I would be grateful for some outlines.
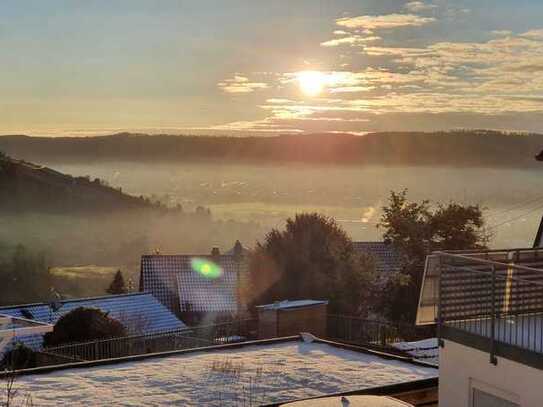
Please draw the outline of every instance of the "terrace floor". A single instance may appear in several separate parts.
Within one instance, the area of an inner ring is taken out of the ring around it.
[[[543,353],[543,314],[538,314],[534,315],[529,315],[513,316],[495,319],[495,340],[506,344],[513,345],[526,350]],[[491,337],[491,319],[485,318],[472,320],[452,322],[447,322],[447,326],[459,329],[474,334],[489,338]]]
[[[244,345],[240,347],[193,352],[163,357],[156,357],[119,364],[54,371],[50,373],[20,377],[17,381],[19,392],[31,394],[34,405],[45,406],[69,405],[73,406],[118,405],[130,406],[145,405],[221,406],[258,405],[296,400],[312,397],[435,378],[439,375],[437,369],[399,359],[382,357],[375,354],[352,350],[322,342],[307,343],[294,339],[287,341]]]

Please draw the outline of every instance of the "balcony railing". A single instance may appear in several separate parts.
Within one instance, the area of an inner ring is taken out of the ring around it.
[[[501,356],[539,367],[543,367],[543,249],[516,249],[479,252],[438,252],[428,258],[423,289],[419,309],[427,320],[431,314],[430,310],[434,307],[439,336],[473,346],[490,353],[490,359],[493,363],[497,362],[496,356]]]
[[[45,347],[38,352],[36,363],[37,367],[117,358],[161,352],[184,350],[241,342],[258,339],[271,339],[275,336],[265,336],[270,330],[268,324],[254,319],[242,319],[214,325],[195,326],[179,330],[164,332],[111,338],[67,344],[51,347]],[[327,328],[323,338],[383,350],[387,352],[405,354],[393,346],[398,342],[405,342],[417,340],[435,336],[433,327],[420,329],[410,325],[400,325],[382,321],[361,319],[357,317],[338,315],[326,315],[326,324]]]

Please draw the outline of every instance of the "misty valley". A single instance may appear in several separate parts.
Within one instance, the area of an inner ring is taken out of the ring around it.
[[[237,237],[249,246],[271,228],[281,226],[288,217],[296,213],[316,211],[333,217],[351,236],[353,240],[381,240],[382,234],[376,227],[389,192],[407,188],[411,199],[446,203],[450,201],[479,204],[485,209],[485,217],[493,235],[491,246],[500,247],[506,244],[518,247],[530,246],[533,242],[539,221],[541,171],[536,168],[525,169],[505,168],[458,168],[443,166],[323,166],[300,164],[278,165],[224,164],[214,162],[177,164],[156,162],[152,165],[133,162],[82,164],[44,163],[69,174],[98,177],[130,194],[149,196],[172,205],[181,204],[185,210],[192,211],[199,206],[209,208],[214,220],[255,223],[259,225],[257,233],[252,229]],[[215,244],[228,248],[231,242],[211,235],[206,247]],[[182,238],[178,243],[178,250],[191,250]],[[504,194],[504,187],[510,193]]]

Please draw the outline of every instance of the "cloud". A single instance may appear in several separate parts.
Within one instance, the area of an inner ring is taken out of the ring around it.
[[[334,47],[338,46],[345,45],[353,46],[366,44],[366,43],[380,40],[383,38],[376,36],[372,36],[364,37],[357,35],[353,35],[351,36],[329,40],[321,43],[320,45],[326,47]]]
[[[424,12],[433,10],[437,8],[438,6],[434,4],[431,4],[425,3],[421,1],[410,1],[403,7],[409,11],[413,13]]]
[[[531,30],[520,35],[522,37],[523,37],[535,40],[543,40],[543,29],[533,29],[535,30]]]
[[[247,77],[239,75],[235,75],[232,79],[226,79],[216,85],[226,93],[243,94],[250,93],[256,90],[261,89],[265,89],[269,87],[269,85],[265,83],[261,82],[251,82]]]
[[[400,27],[415,27],[430,24],[435,19],[411,14],[391,14],[379,16],[360,16],[335,20],[342,29],[334,31],[334,37],[320,44],[337,57],[336,69],[318,71],[322,82],[322,92],[309,98],[300,91],[297,79],[299,72],[277,72],[273,79],[274,86],[258,106],[263,112],[265,119],[227,124],[227,127],[259,132],[342,131],[351,132],[408,128],[429,130],[437,128],[464,127],[490,127],[506,129],[511,122],[511,128],[522,129],[523,119],[527,125],[523,128],[534,130],[543,116],[543,29],[535,28],[520,34],[505,30],[487,32],[491,39],[474,41],[432,41],[432,36],[426,36],[421,40],[406,42],[410,46],[397,47],[397,37],[385,31],[375,38],[375,31]],[[452,9],[436,2],[439,8],[434,13],[441,18],[468,13],[463,9]],[[423,2],[409,2],[410,11],[433,5]],[[252,82],[243,74],[244,81],[236,81],[239,86]]]
[[[430,17],[423,17],[412,14],[390,14],[375,16],[367,15],[354,17],[342,18],[336,20],[336,24],[343,27],[352,28],[363,28],[369,30],[389,29],[401,27],[416,26],[421,26],[435,21],[435,19]]]
[[[508,36],[512,35],[512,31],[508,30],[492,30],[491,33],[492,35],[500,37],[504,36]]]

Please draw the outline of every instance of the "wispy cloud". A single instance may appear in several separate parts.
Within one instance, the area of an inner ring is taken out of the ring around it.
[[[358,35],[352,35],[346,37],[335,39],[329,40],[321,43],[320,45],[326,47],[332,47],[344,45],[354,46],[367,44],[369,42],[373,42],[383,39],[378,36],[369,36],[365,37]]]
[[[218,87],[225,92],[230,93],[250,93],[255,91],[255,90],[268,88],[270,86],[266,83],[260,82],[251,82],[247,77],[239,75],[235,75],[232,79],[226,79],[218,83]]]
[[[404,6],[407,10],[413,13],[432,11],[438,7],[437,5],[429,3],[426,3],[422,1],[410,1]]]
[[[352,28],[361,28],[369,30],[390,29],[401,27],[416,26],[421,26],[435,21],[435,19],[431,17],[424,17],[412,14],[396,14],[380,15],[366,15],[354,17],[341,18],[336,20],[336,24],[343,27]]]

